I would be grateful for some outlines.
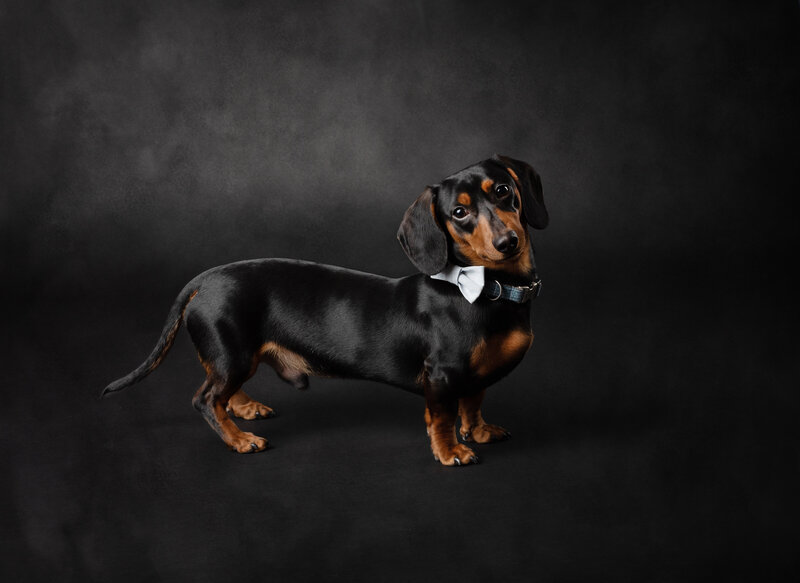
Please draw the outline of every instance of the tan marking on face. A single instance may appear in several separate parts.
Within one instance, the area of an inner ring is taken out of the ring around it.
[[[519,248],[521,252],[514,260],[510,262],[513,266],[513,271],[519,273],[525,273],[530,271],[532,267],[527,230],[521,223],[519,214],[517,212],[495,209],[494,212],[505,226],[516,233],[519,239]]]
[[[512,186],[514,186],[514,192],[516,196],[521,208],[521,196],[519,190],[521,188],[521,184],[519,179],[516,173],[509,167],[505,168],[516,184]]]
[[[463,192],[458,195],[457,201],[461,204],[467,206],[471,205],[471,198],[469,194],[465,192]]]
[[[512,191],[514,195],[514,198],[517,203],[517,208],[521,208],[521,199],[520,192],[516,184],[512,182],[511,187]]]
[[[480,377],[484,377],[499,369],[516,364],[520,361],[531,345],[533,340],[532,332],[524,330],[513,330],[505,334],[500,334],[492,336],[487,339],[481,339],[472,350],[470,357],[470,367],[474,374]]]
[[[430,211],[433,218],[435,224],[441,229],[441,226],[436,214],[436,207],[434,202],[431,202],[430,207]]]
[[[496,215],[506,227],[507,229],[515,231],[521,241],[528,236],[521,223],[519,215],[514,211],[508,211],[496,208],[494,210]]]
[[[447,221],[447,228],[450,234],[463,256],[475,265],[491,266],[499,261],[503,259],[503,255],[495,249],[492,243],[492,231],[488,221],[485,217],[481,216],[477,220],[477,225],[474,230],[470,233],[459,234],[451,221]]]
[[[520,180],[515,172],[511,168],[507,167],[506,169],[515,182],[514,187],[514,191],[518,201],[519,201],[519,206],[521,210],[522,203],[521,190],[522,186]]]
[[[476,228],[470,233],[460,234],[451,221],[446,221],[446,228],[464,258],[468,260],[471,265],[480,265],[490,268],[525,275],[529,274],[532,267],[527,232],[522,226],[516,213],[511,213],[507,211],[496,211],[510,216],[498,215],[505,224],[511,228],[507,221],[512,222],[511,214],[516,217],[516,222],[518,226],[514,228],[520,240],[521,254],[507,258],[494,248],[492,230],[488,220],[484,216],[479,217]]]
[[[488,220],[485,216],[479,216],[476,227],[472,233],[472,240],[471,244],[478,254],[493,260],[502,258],[502,255],[494,247],[492,243],[493,237],[493,232],[490,224]]]
[[[491,190],[492,186],[494,185],[494,181],[490,179],[484,179],[481,184],[481,187],[484,192],[488,194]]]

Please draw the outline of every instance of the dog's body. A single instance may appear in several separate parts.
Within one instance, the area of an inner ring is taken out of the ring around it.
[[[441,271],[447,264],[484,266],[486,281],[532,290],[531,283],[538,285],[528,233],[522,218],[539,229],[548,224],[537,174],[527,164],[497,156],[458,173],[424,192],[406,213],[398,235],[405,252],[423,274],[394,279],[314,263],[281,259],[265,259],[237,262],[208,270],[190,281],[177,298],[156,348],[138,369],[107,387],[104,393],[126,388],[158,367],[184,321],[208,376],[192,402],[229,447],[242,453],[266,449],[267,440],[239,430],[227,413],[250,419],[271,416],[272,410],[248,397],[240,388],[264,361],[273,367],[281,378],[298,388],[307,388],[309,375],[377,380],[426,396],[426,419],[434,456],[446,465],[459,465],[478,461],[472,450],[457,441],[454,424],[460,411],[462,438],[482,443],[506,438],[509,432],[484,422],[479,412],[484,390],[518,365],[533,340],[527,296],[517,301],[482,296],[470,304],[454,284],[427,277]]]

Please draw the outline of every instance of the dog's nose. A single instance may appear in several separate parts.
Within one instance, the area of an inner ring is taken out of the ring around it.
[[[518,247],[519,239],[515,231],[510,230],[500,235],[493,240],[494,247],[503,254],[507,254],[515,251]]]

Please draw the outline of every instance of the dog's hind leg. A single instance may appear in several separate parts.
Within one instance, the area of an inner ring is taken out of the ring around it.
[[[239,453],[251,453],[265,450],[269,444],[267,440],[252,433],[241,431],[229,417],[226,408],[232,396],[240,390],[241,385],[246,378],[239,382],[234,382],[235,377],[222,380],[213,371],[209,371],[208,377],[193,398],[193,405],[201,413],[208,423],[220,436],[229,448]]]
[[[231,396],[228,402],[227,408],[227,412],[243,419],[249,420],[270,418],[276,416],[273,409],[253,399],[241,389]]]
[[[254,373],[260,361],[271,366],[280,378],[300,390],[308,388],[308,375],[312,371],[303,357],[273,342],[268,342],[263,344],[254,358],[250,376]],[[227,412],[241,418],[250,420],[270,418],[276,415],[273,409],[253,399],[246,393],[241,388],[230,397],[227,407]]]

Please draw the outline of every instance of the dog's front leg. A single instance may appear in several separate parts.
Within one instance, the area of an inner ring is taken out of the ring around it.
[[[458,412],[458,398],[439,396],[432,390],[427,388],[425,392],[426,400],[425,419],[433,453],[435,459],[447,466],[457,466],[478,463],[478,457],[470,448],[457,441],[455,424]]]
[[[489,443],[508,439],[511,433],[501,426],[486,423],[482,416],[480,407],[484,397],[485,391],[481,391],[478,393],[468,397],[463,397],[459,399],[459,411],[461,418],[461,424],[460,433],[463,440],[479,443]]]

